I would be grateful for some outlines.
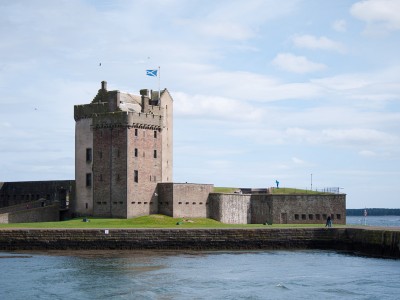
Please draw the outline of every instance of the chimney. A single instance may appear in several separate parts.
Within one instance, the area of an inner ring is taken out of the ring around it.
[[[101,84],[101,89],[107,91],[107,82],[106,81],[102,81]]]

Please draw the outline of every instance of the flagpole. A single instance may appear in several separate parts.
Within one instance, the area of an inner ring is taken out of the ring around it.
[[[158,83],[159,97],[158,102],[159,100],[159,105],[161,105],[160,90],[160,80],[161,76],[160,69],[160,65],[158,68]]]

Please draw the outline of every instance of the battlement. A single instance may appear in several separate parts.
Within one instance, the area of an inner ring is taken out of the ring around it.
[[[121,111],[117,112],[114,112],[102,114],[95,114],[92,116],[93,120],[92,127],[97,129],[99,128],[122,127],[144,128],[149,129],[162,129],[163,119],[162,115],[157,115],[150,113],[132,112]]]

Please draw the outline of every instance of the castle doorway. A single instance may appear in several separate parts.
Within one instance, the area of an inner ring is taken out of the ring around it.
[[[281,213],[281,218],[280,223],[283,224],[287,224],[288,222],[287,213]]]

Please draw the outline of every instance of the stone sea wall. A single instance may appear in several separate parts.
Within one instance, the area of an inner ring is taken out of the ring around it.
[[[259,228],[255,229],[0,229],[0,250],[51,250],[106,249],[151,249],[164,250],[168,249],[185,250],[218,250],[273,249],[324,249],[341,250],[355,252],[360,254],[384,257],[400,258],[400,230],[392,230],[383,228],[377,229],[351,228]]]

